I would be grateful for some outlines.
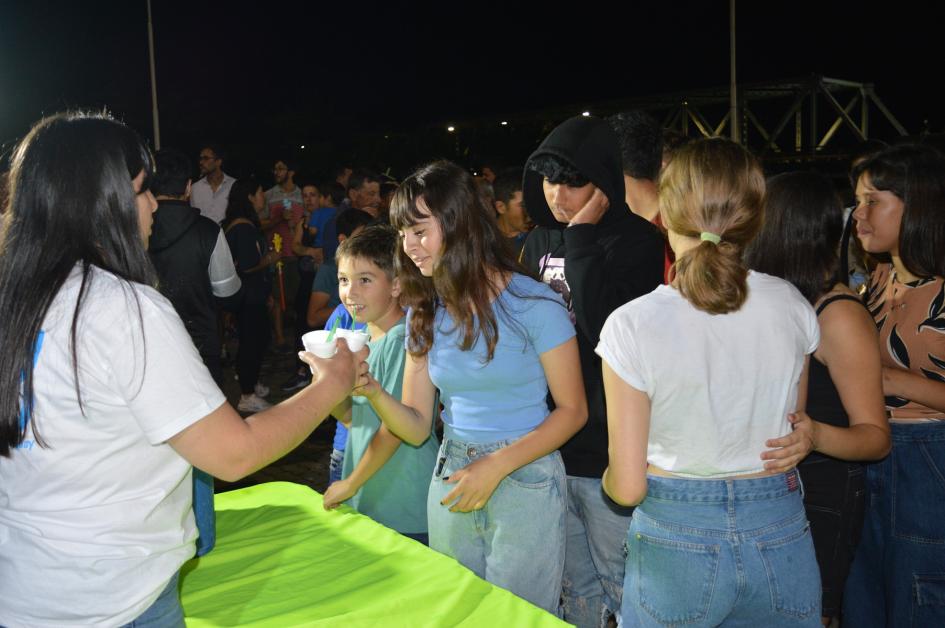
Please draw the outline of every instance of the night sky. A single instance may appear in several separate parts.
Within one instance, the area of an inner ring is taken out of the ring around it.
[[[592,109],[596,102],[728,84],[728,1],[576,3],[564,10],[551,3],[449,2],[425,3],[391,2],[189,2],[153,0],[153,10],[162,144],[195,152],[201,139],[215,138],[262,153],[303,144],[340,150],[349,134],[424,133],[434,126],[526,114],[556,108]],[[945,61],[940,21],[927,14],[929,4],[884,3],[882,13],[853,2],[738,2],[738,81],[768,81],[812,74],[875,83],[877,92],[911,133],[919,133],[927,120],[932,131],[943,131],[945,115],[934,85]],[[152,137],[145,0],[58,2],[0,0],[0,144],[6,152],[39,116],[70,107],[106,107],[148,138]]]

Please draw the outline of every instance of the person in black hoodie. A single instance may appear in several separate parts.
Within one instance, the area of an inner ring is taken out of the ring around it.
[[[589,415],[586,426],[561,448],[568,478],[568,534],[563,586],[563,616],[566,621],[588,628],[604,625],[609,615],[619,612],[624,575],[623,545],[629,527],[631,510],[617,506],[602,492],[600,480],[608,462],[608,437],[601,360],[594,352],[604,320],[619,306],[655,289],[663,280],[664,241],[657,227],[631,212],[626,203],[621,155],[615,134],[605,121],[588,117],[574,117],[555,128],[527,160],[523,184],[524,204],[537,227],[528,235],[522,255],[523,264],[564,297],[576,327],[582,373],[585,383]]]
[[[190,206],[188,201],[191,185],[189,160],[181,153],[172,149],[166,149],[155,154],[156,173],[150,186],[158,202],[148,243],[150,257],[158,275],[160,291],[173,305],[215,382],[222,389],[224,384],[221,360],[221,342],[216,299],[226,299],[227,304],[238,298],[242,284],[236,272],[228,246],[219,225],[200,214],[199,210]],[[193,474],[194,489],[193,506],[199,533],[197,556],[210,552],[215,542],[215,528],[212,477],[195,467]]]

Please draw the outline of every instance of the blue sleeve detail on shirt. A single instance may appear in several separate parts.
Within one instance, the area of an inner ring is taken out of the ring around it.
[[[26,403],[21,402],[19,418],[19,427],[21,432],[25,429],[26,423],[32,412],[33,399],[32,398]],[[39,330],[33,352],[33,365],[35,370],[41,350],[44,338],[44,330]],[[21,372],[20,379],[21,389],[25,384],[25,374]],[[21,398],[23,393],[21,391]]]

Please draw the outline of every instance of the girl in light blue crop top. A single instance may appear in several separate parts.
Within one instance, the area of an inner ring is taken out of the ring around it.
[[[513,258],[496,225],[492,210],[483,203],[471,175],[453,163],[440,161],[425,166],[408,178],[394,195],[390,219],[404,240],[396,262],[404,300],[410,307],[402,401],[394,399],[373,382],[362,390],[390,430],[408,443],[419,443],[430,435],[435,391],[440,389],[445,433],[428,494],[429,546],[458,560],[477,574],[551,612],[558,613],[565,540],[565,475],[557,449],[584,425],[587,411],[575,333],[561,298],[544,285],[528,277]],[[554,410],[545,402],[550,389]]]

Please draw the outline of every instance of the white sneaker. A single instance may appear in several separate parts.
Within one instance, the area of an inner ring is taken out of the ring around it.
[[[254,391],[255,395],[261,398],[264,398],[268,396],[270,392],[270,388],[258,382],[255,386]]]
[[[242,395],[237,407],[238,411],[246,413],[255,413],[263,411],[271,407],[271,404],[255,394],[249,395]]]

